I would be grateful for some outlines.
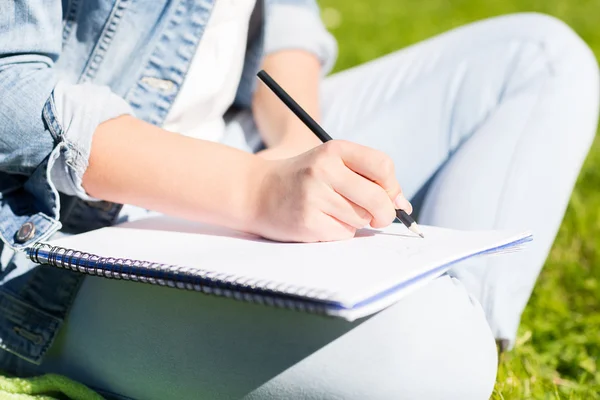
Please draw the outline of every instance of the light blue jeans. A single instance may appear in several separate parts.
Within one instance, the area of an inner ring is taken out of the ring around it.
[[[472,399],[488,399],[494,385],[497,361],[494,337],[514,341],[519,318],[554,239],[577,175],[595,134],[599,104],[598,68],[593,54],[575,33],[560,21],[543,15],[525,14],[492,19],[473,24],[325,79],[322,85],[323,123],[333,137],[357,142],[386,151],[395,160],[399,182],[417,207],[419,223],[462,229],[530,228],[536,238],[523,253],[474,260],[463,264],[388,309],[356,323],[204,296],[196,293],[87,277],[74,303],[71,315],[38,371],[63,373],[106,393],[137,399]],[[225,143],[250,150],[256,149],[260,141],[249,115],[241,114],[229,122]]]

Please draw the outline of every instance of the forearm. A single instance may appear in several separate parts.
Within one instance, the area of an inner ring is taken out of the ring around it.
[[[247,231],[250,225],[252,197],[259,180],[264,162],[259,157],[215,143],[190,138],[164,130],[129,116],[124,116],[102,123],[94,133],[89,164],[83,179],[83,185],[87,193],[96,198],[124,204],[131,204],[188,219]]]
[[[319,98],[320,64],[318,59],[310,53],[300,50],[286,50],[267,55],[262,66],[315,120],[320,121]],[[317,139],[287,107],[263,84],[259,84],[253,100],[252,109],[259,131],[268,148],[284,143],[295,144],[305,144],[309,147],[318,144]]]

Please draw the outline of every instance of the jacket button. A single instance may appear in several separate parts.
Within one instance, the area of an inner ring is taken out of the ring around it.
[[[23,243],[31,239],[35,234],[35,225],[31,222],[25,222],[19,229],[16,233],[15,236],[15,241],[18,243]]]

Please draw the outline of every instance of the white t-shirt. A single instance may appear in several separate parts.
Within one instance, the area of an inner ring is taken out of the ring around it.
[[[164,129],[191,137],[218,142],[222,138],[225,130],[223,116],[234,100],[243,68],[249,21],[256,0],[216,0],[212,13],[191,63],[184,82],[171,108],[163,125]],[[158,214],[132,205],[124,205],[119,217],[133,220]]]
[[[234,99],[243,68],[249,21],[256,0],[216,0],[212,13],[191,63],[184,82],[164,122],[163,128],[192,137],[214,141],[219,141],[223,135],[225,127],[222,117],[232,103]]]

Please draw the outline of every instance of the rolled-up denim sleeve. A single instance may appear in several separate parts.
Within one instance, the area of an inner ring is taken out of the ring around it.
[[[51,182],[59,192],[89,200],[98,200],[89,196],[82,187],[83,174],[87,168],[89,159],[93,134],[99,124],[107,120],[126,114],[132,114],[131,108],[123,99],[112,92],[109,87],[90,84],[69,84],[59,81],[56,85],[49,100],[46,104],[43,114],[47,125],[53,136],[59,138],[59,149],[53,150],[58,153],[49,166]]]
[[[59,229],[60,201],[58,191],[90,200],[81,185],[82,177],[87,167],[93,133],[98,125],[105,120],[131,112],[126,102],[105,87],[90,84],[80,85],[71,84],[59,80],[54,67],[61,51],[62,13],[60,0],[17,0],[3,3],[0,9],[0,239],[11,247],[18,249],[48,238]]]
[[[320,17],[319,8],[315,0],[266,0],[265,54],[287,49],[299,49],[307,51],[315,55],[321,62],[323,75],[329,73],[335,64],[338,49],[336,40],[326,29]]]

